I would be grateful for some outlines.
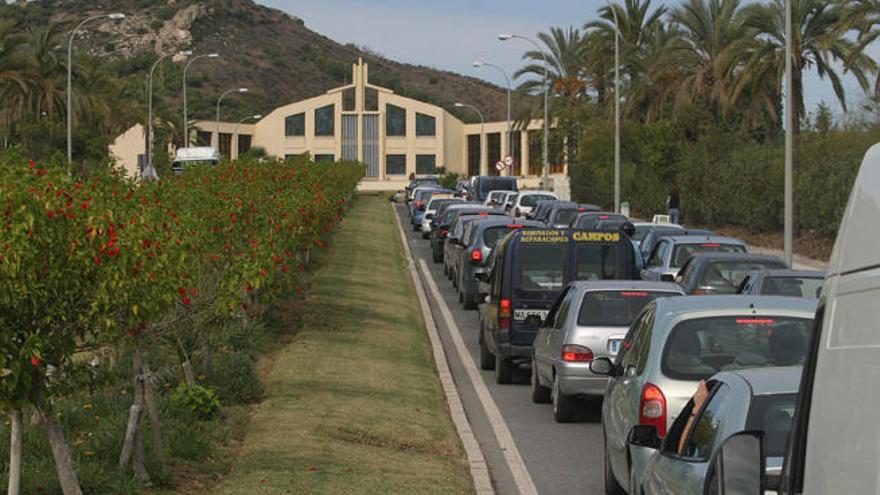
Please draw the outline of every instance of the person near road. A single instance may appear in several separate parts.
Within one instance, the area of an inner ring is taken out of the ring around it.
[[[666,204],[671,223],[678,224],[681,216],[680,201],[680,188],[675,184],[670,190],[669,195],[666,200]]]

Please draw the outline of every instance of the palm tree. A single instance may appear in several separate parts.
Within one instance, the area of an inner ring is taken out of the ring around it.
[[[840,74],[834,66],[835,62],[841,64],[846,72],[852,73],[863,89],[867,91],[870,85],[867,77],[876,70],[876,64],[862,49],[860,44],[845,37],[846,26],[843,6],[831,4],[823,0],[791,0],[794,31],[793,44],[792,91],[795,103],[794,112],[795,122],[799,123],[804,113],[803,75],[805,71],[815,68],[820,78],[829,80],[842,107],[846,110],[846,97]],[[745,24],[756,30],[760,37],[761,47],[753,52],[753,56],[743,74],[741,86],[750,84],[752,78],[761,77],[769,72],[774,74],[777,84],[781,84],[785,61],[785,0],[774,0],[768,4],[759,3],[750,5],[744,9]]]
[[[858,32],[858,46],[856,51],[860,53],[870,44],[880,37],[880,30],[874,28],[880,24],[880,0],[851,0],[847,1],[840,0],[842,12],[841,14],[843,27]],[[880,73],[874,83],[874,97],[880,97]]]
[[[22,51],[23,41],[21,37],[13,34],[14,22],[10,21],[1,21],[0,26],[0,101],[4,102],[0,108],[0,117],[7,132],[13,121],[27,113],[29,88],[26,76],[23,70]]]
[[[579,97],[585,94],[586,85],[583,76],[582,68],[583,38],[581,31],[576,28],[570,27],[566,29],[554,27],[547,33],[540,33],[536,36],[547,49],[542,52],[535,50],[527,51],[522,57],[530,63],[515,72],[514,77],[518,78],[524,75],[533,75],[537,77],[530,79],[520,85],[519,90],[527,92],[539,91],[543,83],[544,71],[544,56],[547,57],[548,82],[551,93],[562,96],[566,98]]]

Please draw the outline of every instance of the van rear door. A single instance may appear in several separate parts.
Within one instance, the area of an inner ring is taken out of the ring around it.
[[[527,230],[518,238],[517,249],[512,250],[511,271],[511,302],[512,320],[510,334],[510,344],[528,346],[532,345],[542,320],[546,318],[550,308],[569,280],[566,269],[567,257],[567,234],[563,231]],[[537,315],[540,320],[528,317]]]

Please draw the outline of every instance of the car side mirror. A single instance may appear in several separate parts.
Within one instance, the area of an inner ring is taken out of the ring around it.
[[[426,219],[430,220],[434,218],[434,214],[430,213],[427,213],[425,216]]]
[[[594,374],[602,376],[614,376],[615,374],[616,368],[613,362],[608,358],[604,357],[600,357],[592,360],[589,366],[590,371]]]
[[[634,446],[655,449],[659,449],[661,442],[656,426],[652,425],[634,425],[630,431],[627,440],[627,444]]]
[[[764,483],[765,462],[764,455],[764,436],[762,432],[749,431],[736,434],[728,438],[711,460],[703,490],[703,494],[732,495],[748,495],[761,494],[765,492]]]
[[[671,274],[663,274],[660,276],[660,280],[664,282],[675,282],[675,278],[676,277]]]

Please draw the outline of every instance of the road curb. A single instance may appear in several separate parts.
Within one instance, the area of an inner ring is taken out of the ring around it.
[[[419,278],[400,218],[392,203],[391,210],[398,227],[399,237],[403,247],[406,261],[414,286],[430,341],[439,378],[450,410],[450,414],[466,453],[475,489],[478,495],[494,495],[495,491],[490,478],[487,464],[463,407],[462,402],[451,373],[443,346],[432,314],[428,302],[427,296]]]

